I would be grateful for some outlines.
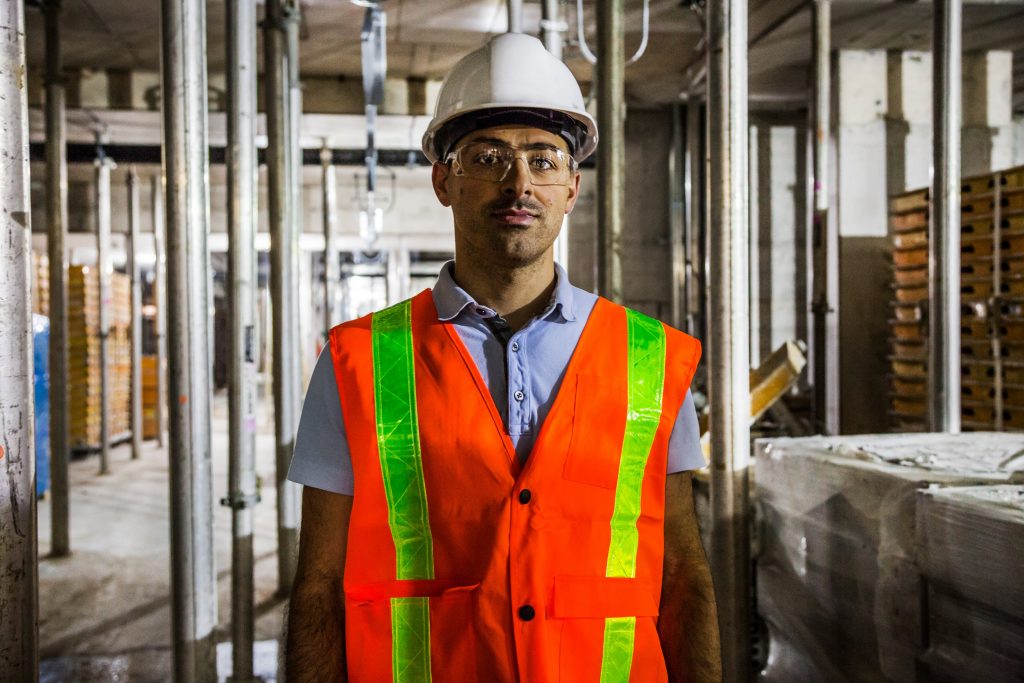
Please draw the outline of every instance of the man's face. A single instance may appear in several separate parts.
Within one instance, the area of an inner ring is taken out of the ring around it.
[[[504,180],[496,182],[459,175],[453,170],[452,163],[435,163],[433,167],[433,186],[440,203],[453,209],[456,243],[459,257],[472,259],[502,267],[518,267],[533,263],[549,252],[562,224],[563,216],[571,212],[578,195],[580,173],[573,171],[564,185],[533,185],[524,158],[515,159]],[[568,154],[567,144],[563,138],[547,131],[526,126],[501,126],[479,130],[465,136],[455,145],[456,149],[475,142],[482,142],[522,149],[549,145]]]

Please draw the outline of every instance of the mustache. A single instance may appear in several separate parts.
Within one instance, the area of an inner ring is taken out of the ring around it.
[[[535,214],[540,215],[544,213],[544,206],[538,202],[526,199],[518,199],[511,202],[505,200],[493,202],[487,206],[490,213],[513,210],[518,211],[528,211]]]

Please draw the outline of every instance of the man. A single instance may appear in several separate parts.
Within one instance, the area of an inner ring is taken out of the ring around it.
[[[465,58],[448,74],[423,145],[437,198],[453,212],[456,253],[431,292],[334,329],[309,386],[289,478],[305,485],[299,563],[290,606],[286,660],[288,681],[315,681],[713,681],[721,678],[713,590],[693,511],[690,470],[703,464],[688,387],[701,351],[698,342],[656,321],[573,287],[553,260],[553,242],[579,194],[578,163],[597,147],[597,131],[571,73],[533,37],[506,33]]]

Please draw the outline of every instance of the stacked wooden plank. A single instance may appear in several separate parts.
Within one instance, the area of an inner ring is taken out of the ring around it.
[[[68,365],[70,442],[73,448],[87,450],[97,448],[101,442],[101,386],[99,284],[96,268],[87,266],[71,266],[68,277]],[[118,440],[130,432],[130,362],[130,279],[123,274],[113,273],[111,280],[111,299],[108,303],[110,326],[108,337],[109,399],[109,433],[112,440]]]
[[[144,439],[155,439],[158,435],[157,410],[158,388],[158,357],[154,355],[143,355],[141,367],[142,379],[142,426]]]
[[[962,424],[968,430],[1024,430],[1024,167],[966,179],[962,182],[961,263]],[[894,292],[890,325],[890,415],[893,428],[899,431],[922,431],[926,424],[927,331],[929,191],[920,190],[893,197],[890,203],[890,227],[893,243],[893,270]]]
[[[894,428],[900,431],[924,431],[927,414],[926,392],[927,326],[924,313],[928,299],[928,253],[929,191],[920,190],[892,198],[890,202],[890,226],[893,243],[893,271],[894,293],[890,322],[890,357],[891,365],[890,388],[890,415]]]
[[[32,256],[33,265],[32,272],[32,290],[33,312],[43,315],[49,315],[49,262],[47,254],[33,251]]]

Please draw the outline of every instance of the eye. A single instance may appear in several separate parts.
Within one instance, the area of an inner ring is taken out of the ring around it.
[[[530,164],[533,169],[540,171],[551,171],[558,170],[560,166],[560,160],[556,154],[552,152],[538,152],[530,156]]]
[[[475,152],[472,159],[474,165],[485,167],[497,166],[503,162],[503,155],[497,150],[493,148],[489,148]]]

